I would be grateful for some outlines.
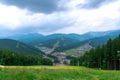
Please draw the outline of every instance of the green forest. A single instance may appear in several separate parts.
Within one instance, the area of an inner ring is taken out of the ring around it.
[[[82,56],[78,58],[74,58],[71,62],[71,66],[72,65],[84,66],[92,68],[104,69],[115,70],[119,70],[120,66],[120,34],[117,38],[113,39],[109,39],[105,45],[99,46],[95,48],[94,48],[87,52]]]
[[[50,59],[46,58],[45,58],[41,55],[32,55],[21,53],[16,52],[4,49],[0,49],[0,65],[9,65],[24,66],[39,65],[52,65],[52,61]]]

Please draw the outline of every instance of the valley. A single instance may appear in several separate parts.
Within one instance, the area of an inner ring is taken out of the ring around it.
[[[83,54],[95,47],[100,46],[106,43],[110,37],[111,38],[114,39],[116,37],[120,34],[120,30],[110,30],[112,31],[96,32],[90,32],[83,34],[57,34],[45,35],[47,36],[40,34],[36,33],[26,34],[21,34],[9,36],[2,37],[7,39],[1,39],[0,42],[0,47],[19,52],[32,54],[35,55],[43,55],[43,56],[48,58],[52,60],[54,64],[58,64],[58,63],[62,64],[66,64],[69,65],[72,58],[75,57],[79,57],[85,55]]]
[[[0,80],[120,80],[120,0],[0,0]]]

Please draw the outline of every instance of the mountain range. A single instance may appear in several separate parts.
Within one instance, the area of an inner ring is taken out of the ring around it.
[[[21,48],[21,50],[25,50],[28,49],[24,46],[22,46],[24,44],[29,45],[30,45],[29,47],[32,51],[26,50],[29,52],[30,52],[34,51],[37,47],[40,51],[43,47],[49,48],[50,51],[51,49],[51,53],[54,52],[65,52],[72,49],[76,49],[75,50],[87,44],[89,44],[89,46],[94,47],[105,44],[109,38],[115,39],[113,38],[117,37],[120,33],[120,30],[109,30],[111,31],[95,32],[90,32],[83,34],[73,34],[75,33],[67,34],[58,34],[44,35],[36,33],[23,34],[19,34],[10,36],[6,36],[6,38],[14,40],[12,42],[8,42],[12,40],[6,40],[4,39],[0,40],[0,42],[3,41],[7,41],[7,44],[10,44],[6,46],[10,46],[13,42],[15,47],[18,43],[22,44],[22,45],[18,45],[22,47]],[[32,48],[34,47],[34,50],[30,48],[32,45]],[[19,51],[20,50],[16,49],[17,47],[14,49]],[[1,42],[4,43],[6,44],[6,42]],[[1,47],[3,47],[2,45]],[[36,54],[38,53],[34,53]],[[16,42],[17,41],[19,42]],[[36,52],[36,49],[35,51]]]

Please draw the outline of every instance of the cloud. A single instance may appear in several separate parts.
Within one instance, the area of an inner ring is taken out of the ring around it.
[[[46,13],[46,14],[61,10],[63,9],[61,8],[60,8],[59,4],[60,0],[0,0],[1,3],[4,4],[12,6],[16,6],[22,9],[27,9],[33,12],[42,13]]]
[[[16,33],[19,32],[25,33],[32,32],[34,33],[37,32],[44,34],[48,34],[55,31],[65,27],[68,27],[74,23],[74,19],[72,16],[71,18],[69,14],[61,13],[54,13],[56,14],[47,15],[39,14],[35,14],[31,16],[27,16],[30,17],[28,23],[27,25],[27,23],[23,23],[23,26],[20,27],[16,29],[15,30]],[[64,14],[66,15],[63,15]]]
[[[1,10],[0,15],[0,22],[1,28],[3,26],[8,28],[9,27],[11,29],[15,29],[17,25],[18,26],[22,23],[20,21],[22,17],[24,17],[27,12],[26,10],[22,10],[17,8],[18,7],[13,6],[9,6],[9,7],[5,5],[0,4],[0,12]]]
[[[105,5],[114,1],[118,1],[116,0],[85,0],[85,2],[81,4],[80,4],[76,6],[80,8],[91,9],[95,9],[101,7],[103,5]]]
[[[56,12],[52,14],[47,15],[49,14],[37,13],[31,13],[27,10],[23,10],[14,6],[9,6],[1,4],[0,5],[0,10],[4,10],[0,13],[0,25],[1,29],[0,27],[1,32],[0,33],[4,32],[5,30],[10,33],[14,32],[15,33],[27,33],[36,32],[45,33],[43,34],[49,33],[56,30],[60,29],[64,27],[66,27],[72,24],[73,24],[74,20],[74,17],[69,14],[69,12]]]
[[[80,8],[78,9],[77,5],[87,3],[83,0],[59,0],[61,1],[57,3],[58,4],[54,3],[58,6],[55,9],[51,10],[50,7],[44,6],[48,8],[48,13],[47,10],[43,11],[39,10],[36,12],[33,10],[33,12],[31,12],[32,10],[33,9],[29,9],[33,7],[33,6],[37,7],[37,4],[30,7],[26,7],[29,6],[28,3],[23,3],[28,5],[23,6],[21,4],[17,4],[22,6],[20,7],[21,6],[17,6],[16,1],[19,1],[17,0],[13,2],[15,2],[14,5],[9,2],[13,0],[6,1],[7,5],[4,3],[3,5],[1,2],[0,7],[0,34],[10,34],[29,33],[40,33],[44,34],[61,33],[78,33],[78,34],[87,32],[92,31],[99,31],[115,29],[120,29],[119,25],[120,15],[120,1],[109,2],[108,0],[101,0],[102,2],[101,1],[100,5],[104,3],[104,6],[100,6],[99,8],[94,9],[90,9]],[[40,7],[40,9],[44,9],[41,7]],[[62,9],[62,11],[58,11],[61,9]],[[44,5],[40,5],[38,6],[43,6]],[[5,0],[1,0],[2,2]],[[51,2],[52,3],[54,0]],[[47,4],[46,2],[45,4]],[[50,9],[50,13],[49,11]],[[104,2],[105,1],[107,2]],[[92,6],[92,3],[91,4]]]
[[[60,29],[57,31],[54,32],[57,33],[69,33],[67,32],[72,33],[83,33],[91,31],[104,31],[109,30],[120,29],[119,23],[120,19],[120,1],[117,1],[112,3],[99,7],[101,8],[89,10],[85,9],[76,9],[71,12],[72,15],[70,16],[74,16],[76,19],[75,23],[68,27],[62,28],[64,29]]]

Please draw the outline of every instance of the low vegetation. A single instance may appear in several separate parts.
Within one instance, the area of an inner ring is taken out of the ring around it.
[[[0,68],[0,80],[119,80],[120,78],[120,71],[116,71],[100,70],[92,69],[83,67],[79,67],[67,66],[25,66],[27,67],[23,66],[7,66],[4,68]]]

